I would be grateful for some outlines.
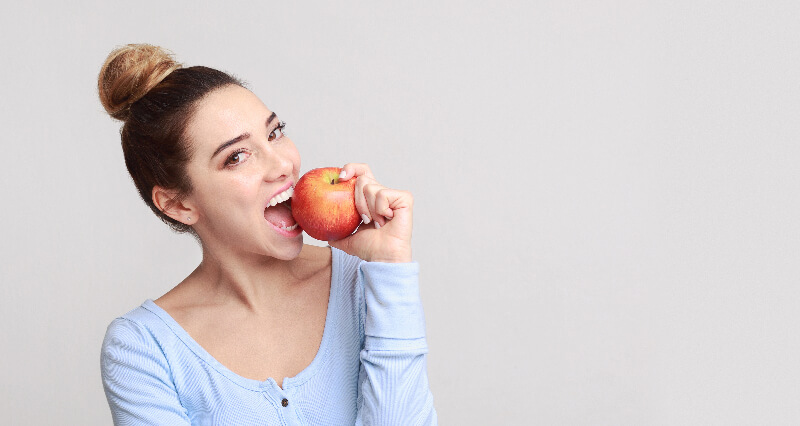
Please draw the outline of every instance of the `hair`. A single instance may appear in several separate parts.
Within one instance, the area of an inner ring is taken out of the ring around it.
[[[186,166],[192,154],[192,147],[186,136],[186,130],[200,100],[216,89],[231,85],[244,87],[244,83],[227,73],[203,66],[184,67],[175,61],[171,53],[159,47],[146,44],[130,44],[111,51],[101,69],[98,79],[98,90],[101,103],[110,116],[124,123],[120,131],[122,147],[127,168],[142,199],[158,217],[178,233],[189,232],[197,236],[191,227],[168,216],[155,205],[152,198],[153,187],[158,186],[175,191],[177,195],[164,207],[166,210],[192,193],[192,184],[186,172]]]

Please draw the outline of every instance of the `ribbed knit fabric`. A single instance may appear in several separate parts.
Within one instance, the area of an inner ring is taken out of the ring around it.
[[[101,365],[103,384],[115,425],[436,425],[437,417],[427,379],[425,325],[418,285],[418,267],[417,263],[391,264],[366,262],[332,247],[332,272],[330,297],[322,340],[317,354],[309,366],[294,377],[284,379],[282,390],[273,378],[262,382],[239,376],[221,364],[200,346],[172,317],[150,300],[110,323],[102,346]]]

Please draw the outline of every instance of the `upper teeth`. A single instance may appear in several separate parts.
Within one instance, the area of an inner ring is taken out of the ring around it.
[[[293,194],[293,188],[291,187],[286,190],[278,194],[269,201],[269,205],[270,207],[274,206],[279,203],[283,202],[289,199]]]

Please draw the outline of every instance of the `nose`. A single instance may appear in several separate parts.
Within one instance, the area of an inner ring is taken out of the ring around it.
[[[294,164],[287,154],[275,149],[267,149],[264,161],[264,181],[271,182],[281,181],[290,178],[293,174],[293,170]]]

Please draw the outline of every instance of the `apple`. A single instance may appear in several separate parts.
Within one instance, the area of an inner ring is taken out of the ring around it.
[[[338,240],[351,235],[361,222],[361,218],[356,208],[355,201],[355,187],[356,179],[350,179],[346,181],[340,181],[339,176],[342,169],[335,167],[313,169],[307,172],[299,179],[294,188],[291,204],[292,214],[295,220],[306,233],[316,239],[324,241]]]

